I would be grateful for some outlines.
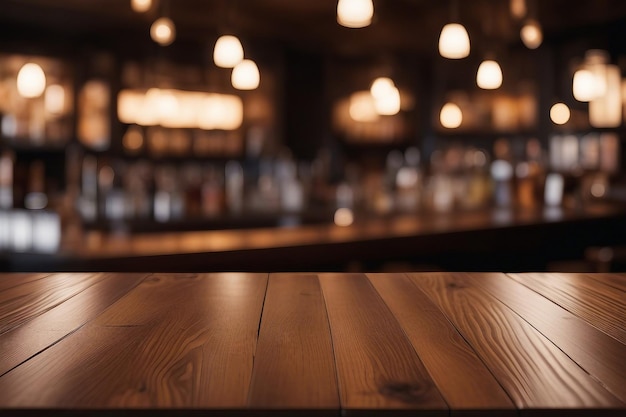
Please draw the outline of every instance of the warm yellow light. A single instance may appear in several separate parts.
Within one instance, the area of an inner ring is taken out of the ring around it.
[[[496,89],[500,87],[502,83],[502,73],[501,69],[499,65],[496,61],[492,60],[484,60],[480,65],[477,72],[477,76],[476,81],[478,86],[483,89]]]
[[[384,92],[384,94],[380,96],[375,98],[374,104],[377,113],[381,115],[395,115],[400,111],[401,107],[401,102],[399,90],[393,85],[388,91]]]
[[[146,92],[134,90],[122,90],[118,96],[118,116],[121,122],[143,126],[149,126],[158,125],[170,128],[190,128],[235,130],[241,126],[243,119],[243,103],[239,96],[185,91],[180,90],[151,88]]]
[[[562,103],[556,103],[551,107],[550,112],[550,117],[553,122],[558,125],[562,125],[568,122],[570,118],[570,109],[566,104]]]
[[[372,0],[339,0],[337,6],[337,21],[340,25],[351,28],[362,28],[370,25],[374,14],[374,9]]]
[[[369,91],[359,91],[354,93],[350,96],[349,111],[350,116],[354,121],[361,122],[372,122],[377,120],[379,116],[378,112],[376,110],[374,96],[373,98]]]
[[[151,8],[152,4],[152,0],[131,0],[131,7],[133,11],[141,13],[147,11]]]
[[[46,111],[51,114],[55,115],[59,115],[63,113],[65,106],[65,92],[64,88],[60,85],[53,84],[49,86],[45,89],[44,102],[44,106]]]
[[[243,104],[240,98],[235,96],[228,96],[216,94],[208,94],[199,107],[198,120],[198,126],[203,129],[214,129],[233,130],[239,128],[243,121]]]
[[[238,38],[236,36],[228,35],[224,35],[217,39],[214,49],[213,56],[215,65],[224,68],[233,68],[244,59],[244,53],[242,45]]]
[[[142,94],[138,92],[129,90],[122,90],[118,96],[117,108],[119,120],[123,123],[129,124],[134,123],[138,120],[138,114],[140,113],[144,98]]]
[[[573,82],[573,95],[576,100],[583,102],[588,102],[595,98],[597,94],[596,81],[594,74],[590,71],[586,69],[580,69],[574,73]]]
[[[446,103],[442,108],[440,112],[440,121],[442,126],[446,128],[452,129],[457,128],[461,125],[463,117],[462,112],[458,105],[451,103]]]
[[[26,63],[19,71],[17,77],[17,88],[18,92],[22,97],[29,98],[34,98],[42,95],[46,86],[46,78],[43,69],[38,65],[34,63]]]
[[[596,97],[589,102],[589,116],[590,124],[594,127],[602,128],[618,127],[622,121],[621,75],[620,68],[616,65],[605,65],[604,78],[604,85],[605,89],[604,94]]]
[[[234,88],[241,90],[252,90],[258,88],[260,81],[260,74],[256,64],[253,60],[245,59],[234,67],[231,76],[231,82]]]
[[[530,49],[536,49],[541,45],[543,38],[542,30],[539,24],[536,20],[528,19],[524,25],[521,29],[520,34],[522,40],[525,46]]]
[[[172,20],[166,17],[161,17],[155,21],[152,25],[150,30],[150,34],[153,40],[157,43],[162,46],[166,46],[171,44],[175,39],[176,35],[176,31],[175,26]]]
[[[336,226],[346,227],[352,225],[354,220],[354,216],[352,210],[348,208],[340,208],[335,211],[334,217],[334,222]]]
[[[456,23],[449,23],[444,26],[439,37],[439,52],[442,57],[453,59],[459,59],[467,57],[470,52],[470,42],[468,34],[463,25]]]
[[[140,149],[143,145],[144,139],[142,129],[138,126],[134,125],[129,127],[123,137],[123,145],[127,150],[132,151],[136,151]]]
[[[382,97],[388,93],[395,88],[395,84],[390,78],[386,77],[380,77],[375,79],[371,86],[370,90],[371,94],[374,98],[378,98]]]
[[[510,3],[510,9],[512,16],[518,19],[521,19],[526,15],[527,11],[526,0],[511,0]]]

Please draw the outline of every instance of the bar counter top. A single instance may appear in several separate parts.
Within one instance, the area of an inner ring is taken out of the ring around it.
[[[587,246],[626,245],[626,207],[622,204],[595,203],[575,208],[553,207],[539,207],[531,209],[490,209],[439,213],[425,212],[379,217],[357,216],[353,225],[342,228],[331,223],[277,228],[167,232],[120,235],[92,231],[80,239],[64,246],[57,254],[16,253],[4,255],[5,271],[103,271],[164,272],[249,271],[344,271],[338,265],[354,260],[390,260],[396,258],[428,265],[440,265],[443,270],[484,270],[484,265],[490,265],[490,270],[545,270],[545,263],[554,259],[580,258]],[[0,253],[0,271],[3,258]],[[449,264],[451,258],[458,263]]]
[[[0,273],[0,415],[151,415],[273,415],[549,416],[625,416],[626,408],[626,274],[508,273],[198,273]]]

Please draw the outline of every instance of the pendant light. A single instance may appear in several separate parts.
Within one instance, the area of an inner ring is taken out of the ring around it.
[[[588,102],[595,98],[597,93],[596,86],[596,80],[593,73],[587,69],[583,68],[578,70],[574,73],[573,80],[573,95],[576,100],[583,102]]]
[[[41,96],[44,92],[46,85],[46,77],[44,71],[38,64],[32,63],[26,63],[19,71],[17,77],[17,89],[20,96],[27,98],[35,98]]]
[[[349,115],[354,121],[361,122],[374,122],[379,119],[379,115],[376,110],[375,99],[369,91],[365,90],[366,91],[357,91],[350,96],[349,103]]]
[[[370,93],[374,100],[374,108],[379,115],[394,115],[399,113],[401,106],[400,93],[393,80],[387,77],[378,77],[372,84],[370,88]]]
[[[457,0],[452,0],[451,5],[451,22],[445,25],[441,31],[438,43],[439,52],[442,57],[450,59],[461,59],[467,57],[470,52],[470,42],[468,33],[464,26],[458,23],[458,5]]]
[[[231,76],[231,82],[234,88],[241,90],[254,90],[259,86],[260,80],[260,74],[256,63],[252,60],[248,59],[244,59],[234,67]]]
[[[223,68],[233,68],[244,59],[244,53],[242,45],[240,41],[236,36],[230,35],[224,35],[217,39],[214,49],[213,58],[216,66]]]
[[[167,46],[174,42],[176,35],[176,29],[173,21],[168,17],[169,13],[169,2],[165,0],[161,0],[161,17],[154,21],[151,27],[150,32],[151,38],[157,43],[162,46]]]
[[[496,89],[500,87],[502,83],[502,72],[499,64],[494,60],[487,59],[482,62],[479,67],[477,73],[476,81],[478,86],[483,89]]]
[[[439,48],[439,52],[442,57],[450,59],[461,59],[467,57],[470,52],[470,43],[469,36],[464,26],[458,23],[448,23],[443,28],[440,35],[438,44]]]
[[[520,36],[525,46],[530,49],[534,49],[538,48],[542,44],[543,36],[541,27],[537,21],[533,19],[528,19],[524,24],[520,31]]]
[[[150,32],[151,38],[157,43],[162,46],[167,46],[174,42],[176,35],[176,31],[175,26],[172,20],[167,17],[161,17],[154,22],[151,27]]]
[[[152,6],[152,0],[131,0],[131,9],[136,12],[141,13],[147,12]]]
[[[372,0],[338,0],[337,7],[337,22],[341,25],[350,28],[360,28],[369,26],[371,24],[374,12],[374,8]]]
[[[387,77],[380,77],[375,79],[372,84],[370,88],[370,92],[373,97],[376,98],[382,97],[389,92],[395,87],[393,80]]]
[[[565,104],[560,102],[553,105],[550,110],[550,117],[553,123],[559,125],[563,125],[569,121],[570,117],[570,108]]]
[[[451,102],[447,102],[442,108],[440,112],[440,122],[442,126],[449,129],[453,129],[457,128],[461,125],[463,118],[462,112],[460,108],[457,104]]]

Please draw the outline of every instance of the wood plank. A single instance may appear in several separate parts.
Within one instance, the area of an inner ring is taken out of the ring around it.
[[[603,331],[618,340],[623,344],[626,344],[626,293],[607,285],[601,284],[594,280],[589,278],[588,274],[560,273],[526,273],[524,274],[509,274],[510,277],[537,292]]]
[[[329,318],[339,382],[342,415],[386,413],[390,415],[409,414],[414,415],[418,409],[420,415],[448,416],[448,408],[437,388],[403,332],[401,327],[364,274],[332,274],[319,274],[320,280]]]
[[[469,345],[435,304],[403,274],[367,274],[368,278],[395,316],[451,409],[452,415],[467,414],[474,410],[480,410],[480,415],[517,415],[516,409],[509,397]]]
[[[339,397],[329,324],[319,282],[316,275],[296,274],[271,274],[264,305],[251,385],[249,406],[254,409],[264,409],[273,408],[296,411],[313,410],[327,410],[326,415],[337,415],[339,408]]]
[[[88,408],[134,409],[151,407],[167,409],[202,408],[246,408],[258,329],[268,274],[231,274],[156,274],[146,279],[96,319],[35,357],[0,377],[0,408],[14,407],[79,409]]]
[[[593,273],[585,275],[588,277],[601,282],[607,285],[615,288],[623,292],[626,292],[626,274],[622,273]]]
[[[472,281],[492,294],[523,318],[561,349],[568,356],[589,373],[595,377],[608,389],[622,401],[626,400],[626,346],[578,317],[511,278],[503,279],[499,276],[485,274],[479,279]]]
[[[14,367],[43,350],[94,318],[134,287],[147,276],[147,274],[103,274],[102,280],[51,309],[34,318],[25,324],[5,333],[0,336],[0,376]]]
[[[33,280],[23,284],[10,287],[0,293],[0,335],[55,307],[99,281],[104,277],[97,273],[57,273],[45,277],[41,279]]]
[[[9,288],[24,284],[41,279],[47,276],[51,275],[51,273],[0,273],[0,292],[1,292]]]
[[[412,280],[446,315],[481,358],[519,408],[530,414],[534,410],[551,409],[565,414],[575,409],[595,410],[594,415],[613,415],[624,410],[624,404],[581,368],[556,346],[509,308],[474,282],[486,274],[466,274],[410,273]],[[496,274],[494,279],[508,279],[500,274]]]

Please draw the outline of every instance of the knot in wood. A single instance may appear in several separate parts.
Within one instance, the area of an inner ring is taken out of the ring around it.
[[[395,399],[405,403],[417,403],[422,402],[428,390],[426,386],[414,383],[398,382],[392,382],[386,384],[381,387],[380,392],[381,395]]]

